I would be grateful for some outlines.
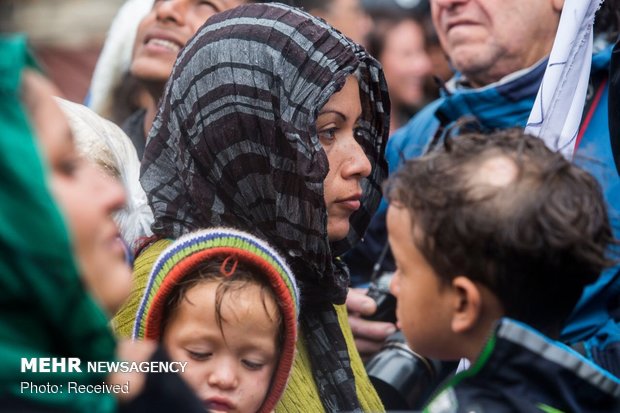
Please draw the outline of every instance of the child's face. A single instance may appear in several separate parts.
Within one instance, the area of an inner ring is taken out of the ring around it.
[[[451,359],[455,357],[450,347],[454,345],[454,337],[451,330],[451,307],[453,300],[450,287],[441,285],[439,278],[414,243],[412,232],[412,222],[410,214],[406,208],[391,204],[387,213],[387,225],[390,245],[397,265],[397,270],[391,282],[390,290],[397,298],[397,307],[396,311],[399,325],[412,349],[425,356],[443,359]]]
[[[163,334],[163,343],[173,360],[188,361],[185,371],[182,375],[210,411],[252,413],[257,411],[267,394],[272,376],[278,361],[277,338],[279,328],[277,315],[279,310],[273,299],[261,293],[261,287],[254,284],[248,284],[233,292],[227,292],[222,301],[221,312],[224,337],[216,321],[215,296],[218,280],[200,283],[190,288],[171,317]]]

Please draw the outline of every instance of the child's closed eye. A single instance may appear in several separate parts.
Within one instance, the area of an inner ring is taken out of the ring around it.
[[[265,364],[261,362],[251,361],[243,358],[242,363],[247,369],[256,371],[261,369],[263,368]]]
[[[192,360],[200,361],[204,361],[209,359],[213,353],[209,352],[202,352],[198,351],[186,350],[189,356]]]

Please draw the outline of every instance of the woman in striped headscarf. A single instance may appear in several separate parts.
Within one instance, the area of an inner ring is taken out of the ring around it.
[[[271,242],[285,254],[298,280],[302,296],[298,353],[288,387],[276,411],[380,411],[384,409],[367,377],[353,341],[344,305],[349,279],[345,265],[337,258],[361,237],[380,200],[380,184],[386,173],[384,148],[389,129],[389,102],[385,81],[379,64],[363,49],[320,20],[304,12],[279,4],[252,4],[213,16],[180,53],[149,138],[142,167],[142,181],[155,216],[153,231],[160,240],[146,248],[136,261],[136,283],[142,284],[159,252],[173,239],[198,228],[223,225],[243,229]],[[140,293],[138,289],[115,321],[121,333],[128,334]]]

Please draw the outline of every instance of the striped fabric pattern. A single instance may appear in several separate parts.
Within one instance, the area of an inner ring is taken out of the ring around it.
[[[299,292],[293,275],[287,265],[277,252],[266,243],[249,234],[229,228],[217,228],[187,234],[176,241],[163,252],[157,260],[149,276],[144,294],[136,314],[132,338],[144,338],[147,322],[146,317],[147,313],[151,308],[156,295],[160,292],[172,269],[191,256],[207,252],[211,255],[246,252],[251,254],[253,260],[257,259],[262,260],[278,273],[289,292],[286,296],[281,297],[285,303],[289,303],[295,320],[299,317]],[[166,284],[171,288],[173,285]]]
[[[361,238],[381,199],[380,185],[387,173],[384,151],[389,131],[389,99],[381,65],[362,48],[322,21],[298,9],[274,3],[246,5],[215,15],[201,28],[180,53],[167,86],[149,136],[142,165],[141,181],[155,215],[153,232],[160,237],[176,238],[200,227],[229,226],[250,232],[268,241],[285,255],[297,280],[303,298],[299,329],[307,342],[315,379],[325,411],[361,411],[347,348],[333,305],[345,303],[349,280],[347,269],[337,258]],[[358,141],[372,164],[372,173],[361,181],[362,191],[361,208],[350,217],[350,232],[344,240],[330,244],[327,232],[327,213],[324,198],[323,183],[329,169],[328,159],[320,143],[315,126],[318,113],[332,95],[342,89],[347,76],[358,75],[362,110]]]
[[[360,238],[380,200],[380,184],[387,172],[383,154],[389,128],[386,110],[389,104],[384,80],[379,64],[361,48],[322,22],[300,11],[280,5],[253,4],[214,16],[196,35],[180,54],[149,137],[142,169],[142,181],[155,215],[154,232],[162,237],[174,238],[194,229],[217,225],[237,227],[260,235],[287,253],[294,272],[304,285],[304,297],[310,301],[344,302],[348,280],[333,264],[332,256],[341,254]],[[328,170],[327,158],[320,144],[314,125],[319,110],[358,67],[361,72],[363,146],[374,167],[370,176],[363,180],[362,207],[351,218],[351,232],[346,240],[330,247],[326,232],[327,218],[322,185]]]

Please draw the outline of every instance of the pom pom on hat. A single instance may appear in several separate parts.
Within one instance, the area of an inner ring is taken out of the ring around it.
[[[175,286],[194,269],[202,263],[218,257],[234,256],[238,260],[257,268],[261,274],[267,278],[272,289],[277,298],[284,326],[284,338],[277,368],[274,373],[271,388],[258,412],[270,412],[282,395],[292,367],[297,336],[297,322],[300,306],[298,288],[293,274],[281,255],[265,241],[242,231],[228,228],[213,228],[189,233],[179,238],[164,250],[151,270],[143,296],[137,311],[133,334],[134,338],[160,339],[164,308],[169,297]]]

